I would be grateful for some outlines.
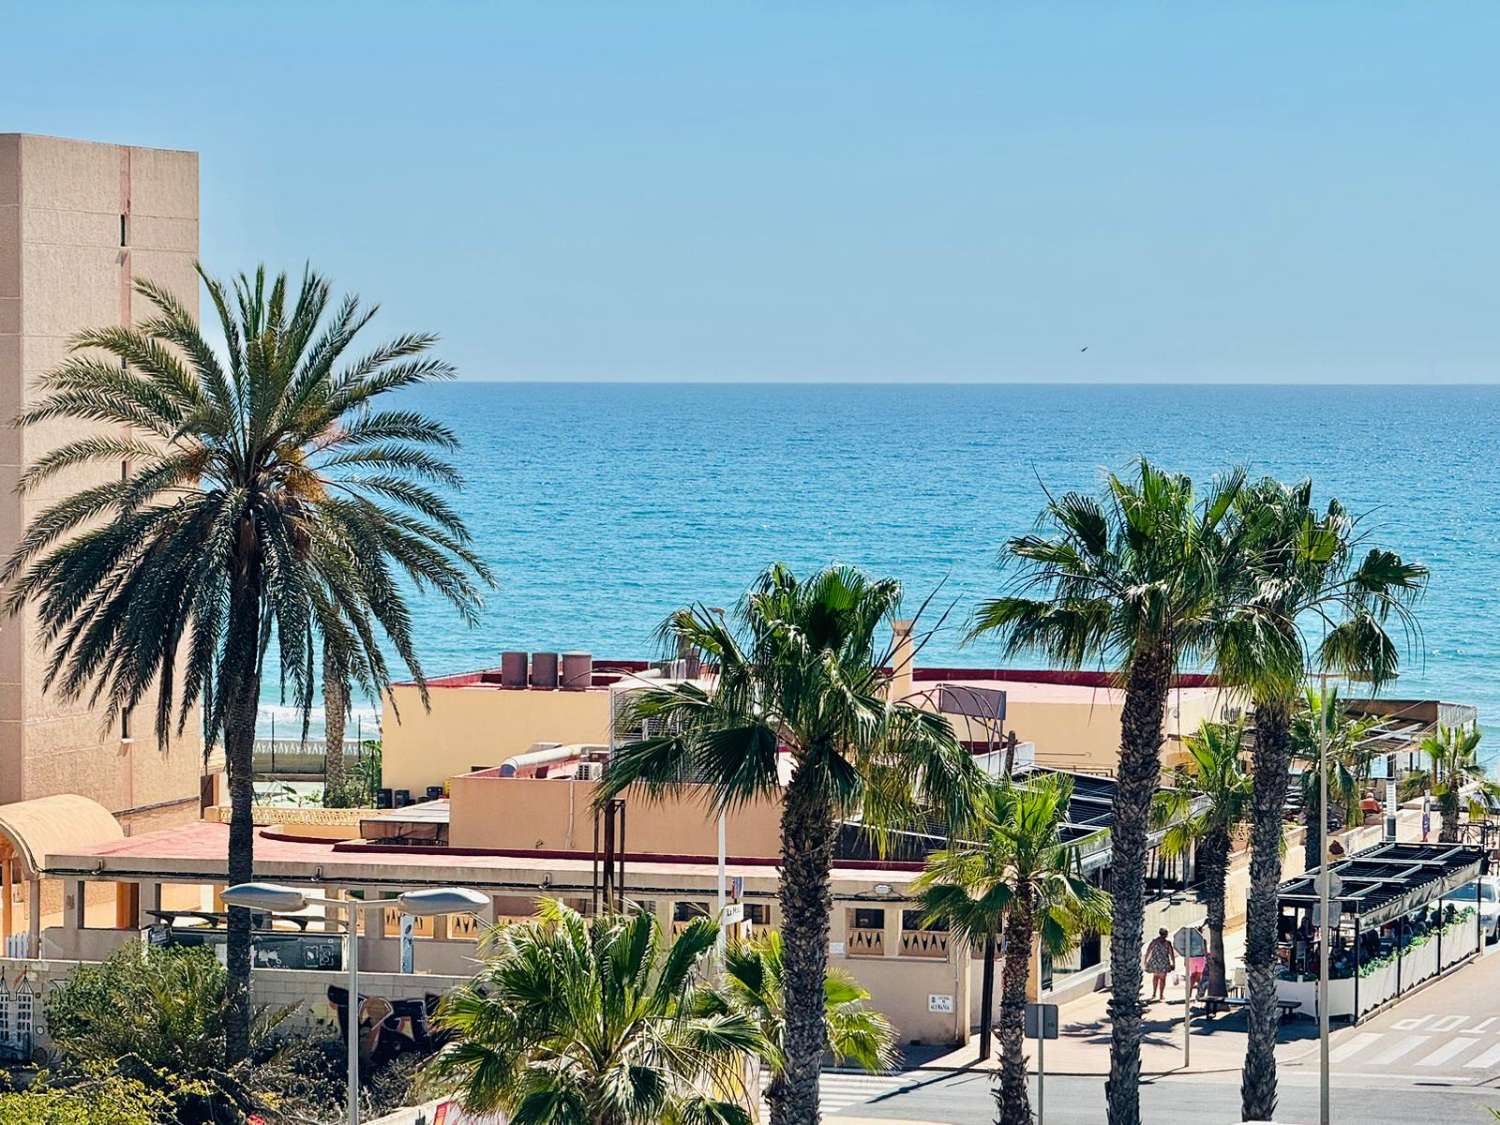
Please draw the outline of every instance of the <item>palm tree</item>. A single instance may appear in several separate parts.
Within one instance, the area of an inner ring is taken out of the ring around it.
[[[718,990],[710,993],[705,1012],[738,1012],[757,1025],[761,1039],[761,1062],[770,1078],[765,1095],[774,1116],[785,1097],[785,1059],[786,997],[784,985],[785,967],[781,934],[773,929],[746,941],[732,943],[726,951],[722,981]],[[889,1070],[898,1061],[894,1028],[882,1013],[865,1007],[870,995],[847,973],[831,970],[825,975],[824,1008],[829,1050],[836,1063],[852,1062],[869,1072]]]
[[[711,688],[678,682],[633,693],[621,719],[625,728],[658,731],[618,749],[598,793],[602,802],[639,783],[651,798],[690,781],[704,783],[719,811],[760,797],[782,800],[780,905],[784,946],[785,1028],[785,1097],[772,1114],[776,1122],[817,1123],[820,1064],[827,1044],[824,1000],[831,904],[830,871],[840,820],[857,820],[877,835],[897,824],[914,825],[928,808],[955,824],[978,783],[979,771],[942,716],[889,697],[888,653],[877,646],[877,633],[898,612],[901,590],[895,580],[873,580],[851,568],[829,567],[803,582],[779,563],[765,571],[735,609],[737,630],[706,605],[680,610],[662,628],[670,651],[680,644],[714,670]],[[781,785],[781,761],[789,764],[789,780]]]
[[[480,600],[473,578],[489,579],[458,516],[431,485],[455,485],[458,475],[440,455],[458,444],[450,430],[406,408],[379,409],[381,395],[453,376],[450,365],[424,356],[435,337],[405,334],[354,359],[348,349],[375,312],[351,296],[329,309],[329,283],[308,271],[293,295],[283,274],[269,284],[262,269],[227,286],[201,272],[227,348],[222,358],[175,295],[145,280],[134,286],[158,314],[134,327],[91,330],[73,340],[73,354],[42,379],[40,400],[20,416],[22,426],[62,420],[92,429],[39,458],[21,477],[21,488],[35,490],[67,469],[103,468],[102,481],[57,501],[31,523],[2,572],[10,614],[34,600],[49,655],[45,683],[64,697],[101,704],[108,722],[154,691],[155,734],[164,745],[201,704],[205,739],[225,743],[231,806],[227,879],[235,884],[253,878],[252,751],[264,659],[274,636],[282,686],[306,716],[312,700],[315,652],[321,642],[373,692],[390,679],[375,631],[381,628],[415,680],[423,682],[402,585],[432,586],[472,622]],[[249,1052],[250,917],[239,908],[229,911],[226,1058],[234,1064]]]
[[[1094,661],[1112,668],[1124,690],[1112,848],[1113,936],[1110,955],[1112,1047],[1106,1100],[1112,1125],[1134,1125],[1139,1119],[1142,947],[1149,814],[1160,779],[1160,755],[1168,693],[1178,669],[1206,661],[1215,649],[1218,630],[1232,611],[1240,566],[1230,514],[1244,478],[1233,472],[1199,499],[1189,478],[1164,472],[1142,459],[1132,482],[1111,474],[1102,500],[1072,492],[1047,502],[1040,519],[1045,531],[1009,540],[1006,550],[1017,569],[1009,592],[978,607],[970,636],[999,635],[1008,657],[1035,650],[1060,667],[1077,668]]]
[[[542,900],[536,921],[495,927],[482,943],[483,967],[473,980],[443,998],[434,1025],[453,1036],[429,1066],[435,1078],[452,1085],[463,1108],[477,1115],[503,1112],[512,1125],[571,1122],[581,1125],[654,1125],[658,1122],[749,1125],[747,1065],[763,1048],[755,1022],[737,1010],[715,1010],[713,999],[694,979],[714,951],[718,928],[714,919],[696,919],[669,945],[652,913],[585,918],[556,900]]]
[[[1477,752],[1483,733],[1477,726],[1463,728],[1440,725],[1437,733],[1428,735],[1421,744],[1421,750],[1428,758],[1431,767],[1427,777],[1429,791],[1437,798],[1441,821],[1439,842],[1458,842],[1463,790],[1472,786],[1480,788],[1487,796],[1500,795],[1500,786],[1490,780],[1486,770],[1479,760]]]
[[[1240,578],[1247,590],[1246,607],[1223,633],[1216,661],[1226,679],[1247,689],[1255,708],[1250,878],[1246,933],[1248,1024],[1246,1060],[1242,1075],[1242,1113],[1246,1120],[1268,1120],[1274,1109],[1277,1085],[1274,1052],[1277,1024],[1275,980],[1277,902],[1286,797],[1291,773],[1293,717],[1311,665],[1332,674],[1372,681],[1376,689],[1395,675],[1399,661],[1398,645],[1387,627],[1398,623],[1409,633],[1416,627],[1410,606],[1425,585],[1426,569],[1389,551],[1371,548],[1361,557],[1358,524],[1335,499],[1316,511],[1309,481],[1290,486],[1269,478],[1243,490],[1236,508],[1246,549]]]
[[[912,884],[930,921],[944,919],[972,945],[991,938],[1003,920],[1004,944],[997,1099],[1000,1125],[1031,1125],[1024,1052],[1024,1017],[1034,937],[1055,957],[1069,951],[1085,931],[1108,932],[1110,921],[1109,894],[1089,884],[1083,876],[1077,847],[1059,842],[1073,790],[1069,775],[1049,774],[1017,784],[1006,778],[990,784],[960,831],[963,838],[929,856],[924,873]]]
[[[1173,786],[1158,793],[1153,809],[1153,823],[1164,831],[1161,846],[1166,855],[1194,855],[1202,886],[1209,940],[1207,994],[1221,999],[1227,995],[1224,944],[1227,872],[1234,839],[1248,821],[1252,792],[1252,778],[1244,763],[1242,724],[1203,723],[1196,734],[1183,740],[1188,760],[1177,769]]]
[[[325,718],[325,794],[331,794],[340,800],[346,787],[346,774],[343,749],[345,728],[349,705],[347,685],[349,677],[346,671],[338,667],[336,653],[331,646],[325,646],[322,657],[322,684]]]
[[[1316,867],[1323,852],[1323,836],[1332,812],[1346,828],[1359,824],[1361,796],[1376,752],[1365,739],[1378,723],[1375,717],[1350,718],[1336,688],[1321,693],[1309,685],[1302,705],[1292,719],[1292,752],[1294,765],[1301,767],[1298,780],[1305,822],[1304,867],[1309,870]],[[1326,766],[1330,813],[1322,812],[1318,766],[1321,740],[1327,740],[1322,752]]]

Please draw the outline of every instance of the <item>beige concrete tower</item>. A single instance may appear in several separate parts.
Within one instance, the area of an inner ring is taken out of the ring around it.
[[[87,328],[126,324],[149,315],[149,306],[132,291],[132,278],[145,276],[170,289],[196,311],[199,291],[194,269],[199,239],[197,154],[15,134],[0,134],[0,551],[8,555],[28,521],[62,496],[110,476],[100,468],[60,476],[35,495],[16,496],[17,474],[49,449],[80,434],[78,423],[40,425],[20,434],[10,422],[35,395],[38,377],[65,357],[71,335]],[[96,799],[132,832],[198,816],[203,765],[201,735],[194,721],[182,739],[159,747],[144,707],[135,720],[104,730],[99,713],[84,702],[67,705],[42,689],[45,660],[37,639],[33,615],[0,623],[0,803],[70,792]]]

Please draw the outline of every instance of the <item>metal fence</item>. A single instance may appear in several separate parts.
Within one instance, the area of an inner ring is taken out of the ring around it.
[[[291,778],[322,778],[325,772],[325,745],[322,740],[311,737],[306,741],[295,739],[261,738],[255,740],[253,747],[253,770],[256,777]],[[344,757],[346,769],[352,769],[366,753],[363,742],[356,739],[346,739],[344,743]]]

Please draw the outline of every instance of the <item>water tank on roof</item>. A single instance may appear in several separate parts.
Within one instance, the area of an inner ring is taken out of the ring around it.
[[[506,651],[501,654],[501,683],[504,688],[519,689],[527,687],[528,673],[528,657],[525,651]]]
[[[587,652],[569,652],[563,654],[561,665],[561,685],[564,690],[584,690],[592,685],[592,655]]]
[[[531,684],[534,688],[551,690],[558,686],[559,655],[555,652],[533,652],[531,659]]]

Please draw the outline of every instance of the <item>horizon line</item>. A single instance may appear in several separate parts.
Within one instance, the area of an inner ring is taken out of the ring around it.
[[[1291,381],[1081,380],[1004,380],[807,379],[601,378],[522,378],[459,375],[449,382],[536,386],[567,385],[614,386],[751,386],[797,387],[830,386],[951,387],[1017,386],[1030,387],[1153,387],[1202,388],[1224,387],[1329,388],[1500,388],[1500,381],[1339,381],[1295,382]]]

